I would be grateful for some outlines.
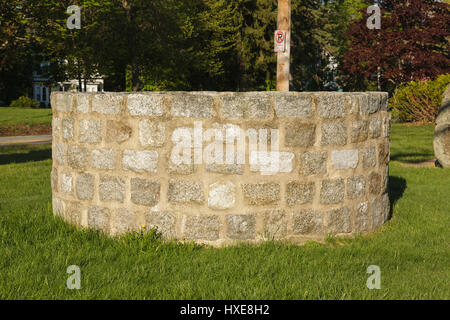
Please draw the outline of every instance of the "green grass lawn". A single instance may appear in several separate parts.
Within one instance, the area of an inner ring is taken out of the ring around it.
[[[52,116],[51,109],[34,109],[18,108],[4,107],[0,107],[0,127],[8,126],[21,125],[27,125],[31,126],[34,125],[44,125],[51,126]]]
[[[136,235],[114,240],[93,231],[77,230],[52,216],[50,182],[51,153],[49,146],[0,148],[0,299],[113,299],[117,298],[144,299],[413,299],[450,299],[450,169],[403,167],[399,161],[421,161],[433,158],[430,142],[433,127],[407,127],[395,125],[392,130],[392,161],[390,167],[390,197],[393,204],[393,218],[373,235],[344,240],[331,240],[324,244],[312,243],[302,246],[284,245],[271,242],[255,246],[246,245],[217,249],[187,244],[163,243],[153,237]],[[80,265],[82,279],[81,290],[68,290],[66,286],[67,276],[66,270],[69,265]],[[378,265],[381,269],[381,290],[369,290],[366,286],[368,265]]]

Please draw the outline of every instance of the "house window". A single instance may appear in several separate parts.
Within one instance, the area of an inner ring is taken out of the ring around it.
[[[42,89],[42,101],[44,101],[44,103],[47,99],[47,89],[48,88],[44,87]]]

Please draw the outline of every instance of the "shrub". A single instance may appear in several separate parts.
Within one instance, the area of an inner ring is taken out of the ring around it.
[[[434,122],[440,107],[443,94],[446,88],[450,83],[450,74],[442,74],[434,80],[422,80],[410,82],[396,89],[390,101],[390,106],[392,109],[392,115],[394,119],[405,122]]]
[[[39,102],[26,96],[22,96],[18,98],[18,99],[11,102],[10,107],[17,108],[39,108],[40,106]]]

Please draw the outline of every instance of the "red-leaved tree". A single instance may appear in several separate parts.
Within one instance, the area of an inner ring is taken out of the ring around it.
[[[450,61],[448,44],[450,33],[450,5],[432,0],[385,0],[378,3],[381,9],[381,29],[368,29],[366,22],[369,15],[364,11],[363,18],[352,25],[348,33],[351,42],[343,60],[343,69],[347,78],[348,89],[359,90],[365,90],[372,87],[392,92],[399,84],[414,80],[434,78],[441,74],[450,72]]]

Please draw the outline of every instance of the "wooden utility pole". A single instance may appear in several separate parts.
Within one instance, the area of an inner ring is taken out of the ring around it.
[[[277,91],[289,91],[290,60],[290,40],[291,34],[290,30],[291,18],[291,0],[278,0],[278,30],[282,30],[286,32],[286,47],[284,52],[277,52]]]

